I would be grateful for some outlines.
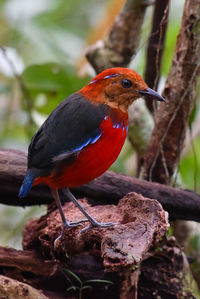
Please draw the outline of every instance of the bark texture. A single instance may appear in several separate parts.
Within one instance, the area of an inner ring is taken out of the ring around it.
[[[147,52],[147,58],[145,74],[145,81],[150,88],[157,90],[158,83],[160,75],[160,70],[162,55],[164,47],[165,38],[168,20],[169,0],[165,0],[161,1],[157,0],[155,2],[154,13],[153,17],[152,28],[150,36],[148,43]],[[153,100],[146,100],[146,104],[150,111],[153,111]]]
[[[147,60],[145,74],[145,81],[148,85],[148,86],[152,88],[157,89],[158,82],[160,71],[160,69],[161,59],[164,47],[165,36],[167,27],[169,3],[169,0],[159,1],[161,0],[156,0],[155,2],[154,13],[153,17],[152,28],[150,36],[148,43],[147,52]]]
[[[25,250],[34,250],[41,253],[45,259],[49,259],[56,258],[70,266],[70,260],[78,266],[78,270],[85,277],[87,274],[82,265],[81,259],[87,256],[86,265],[88,260],[94,260],[98,259],[103,270],[101,274],[101,279],[107,278],[107,273],[114,276],[118,281],[118,296],[123,299],[132,298],[136,298],[139,275],[139,270],[141,262],[148,256],[149,249],[157,244],[167,231],[169,226],[166,213],[158,202],[154,200],[146,198],[134,193],[130,193],[118,202],[117,206],[111,205],[91,207],[84,198],[81,202],[82,206],[99,221],[120,223],[112,227],[104,229],[94,228],[81,234],[81,227],[64,230],[63,237],[54,241],[62,231],[62,224],[58,210],[51,210],[48,215],[37,220],[29,222],[25,228],[23,245]],[[65,203],[64,210],[66,217],[71,221],[81,219],[81,212],[71,203]],[[90,278],[99,278],[97,272],[90,270]],[[110,298],[116,298],[115,296]]]
[[[147,259],[142,262],[141,269],[142,269],[139,283],[138,287],[138,292],[139,294],[138,299],[143,298],[153,299],[157,298],[166,299],[164,298],[177,299],[181,298],[184,299],[191,299],[196,298],[190,291],[190,286],[187,281],[185,276],[189,274],[189,265],[187,259],[185,255],[177,245],[173,236],[163,243],[161,242],[159,249],[153,252],[151,256]],[[151,265],[155,265],[152,268]],[[142,286],[140,283],[142,281]]]
[[[127,0],[120,14],[117,16],[108,36],[105,41],[99,41],[94,45],[87,50],[86,57],[97,73],[102,71],[107,68],[116,67],[125,67],[129,64],[132,57],[135,53],[139,43],[141,27],[142,25],[146,6],[152,1],[146,0]]]
[[[81,227],[66,229],[61,239],[55,241],[62,230],[62,224],[58,210],[51,209],[47,214],[38,219],[28,222],[24,231],[23,246],[25,250],[21,251],[5,248],[0,248],[0,271],[4,275],[0,289],[4,292],[5,283],[10,286],[9,293],[15,295],[9,298],[47,298],[52,299],[77,298],[98,299],[103,298],[107,299],[114,298],[126,299],[131,298],[155,298],[155,294],[161,298],[195,298],[184,287],[183,277],[189,270],[185,267],[186,259],[174,240],[166,240],[165,235],[168,228],[167,214],[156,200],[149,199],[135,193],[131,193],[119,201],[118,206],[111,205],[91,207],[86,199],[82,199],[81,203],[98,221],[118,221],[120,225],[103,229],[94,228],[81,234]],[[81,216],[80,211],[71,203],[65,203],[64,210],[66,217],[70,220],[78,220]],[[104,279],[108,280],[114,284],[105,284]],[[93,282],[85,282],[89,279],[98,280]],[[70,291],[66,291],[70,286],[75,287]],[[79,280],[73,279],[76,274]],[[90,289],[82,288],[89,285]],[[13,282],[13,278],[18,280]]]
[[[114,222],[119,224],[105,229],[93,228],[81,234],[81,229],[88,225],[88,222],[81,227],[66,229],[62,239],[58,240],[53,249],[52,244],[61,232],[62,228],[62,223],[58,210],[49,211],[48,215],[37,220],[29,222],[26,227],[24,234],[24,238],[23,245],[24,249],[30,250],[34,249],[45,257],[62,255],[74,256],[78,254],[84,254],[89,251],[92,254],[98,251],[98,255],[102,257],[104,266],[106,271],[118,271],[128,266],[138,265],[144,257],[154,242],[157,243],[164,235],[169,227],[167,218],[167,214],[156,200],[145,198],[135,193],[130,193],[119,201],[118,205],[97,206],[93,207],[89,206],[86,200],[81,200],[81,203],[88,212],[97,220],[103,222]],[[81,213],[71,201],[63,206],[66,218],[70,221],[75,221],[83,218]]]
[[[186,0],[184,10],[180,32],[178,36],[175,55],[174,56],[163,93],[163,96],[167,101],[166,105],[161,103],[156,114],[155,127],[146,153],[144,157],[144,162],[141,176],[146,179],[163,183],[169,183],[179,160],[181,152],[183,148],[186,131],[190,114],[194,106],[195,96],[197,81],[200,70],[200,0]]]
[[[34,275],[39,275],[50,276],[54,275],[58,269],[58,264],[54,261],[44,260],[40,258],[39,257],[35,252],[31,251],[24,251],[7,248],[0,247],[0,264],[1,266],[10,267],[16,267],[22,271],[30,272],[36,274]]]

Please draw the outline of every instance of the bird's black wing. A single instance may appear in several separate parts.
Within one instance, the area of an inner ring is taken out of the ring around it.
[[[95,104],[86,99],[79,93],[75,93],[70,96],[61,102],[49,116],[33,137],[29,146],[28,157],[28,168],[35,169],[37,176],[42,175],[48,175],[55,166],[56,163],[61,163],[64,159],[69,161],[89,143],[93,143],[99,139],[101,135],[99,127],[100,123],[108,113],[108,106],[101,104]]]

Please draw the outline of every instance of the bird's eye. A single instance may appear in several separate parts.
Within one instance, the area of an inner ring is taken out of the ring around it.
[[[132,82],[131,81],[127,79],[123,79],[121,82],[122,87],[126,88],[130,88],[132,86]]]

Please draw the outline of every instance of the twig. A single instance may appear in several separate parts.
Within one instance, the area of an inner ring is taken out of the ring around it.
[[[159,36],[158,45],[156,51],[156,76],[154,80],[153,89],[155,89],[156,91],[157,88],[159,77],[160,72],[161,56],[164,45],[164,41],[166,30],[168,18],[169,4],[169,0],[167,0],[166,4],[165,4],[166,6],[164,11],[163,16],[159,25]],[[160,2],[159,0],[158,2]]]
[[[169,4],[169,0],[165,0],[163,1],[157,0],[155,3],[153,21],[151,33],[148,44],[147,53],[147,58],[145,76],[145,80],[149,86],[150,87],[155,89],[156,91],[159,78],[161,61],[164,44],[167,25],[168,17]],[[151,112],[154,110],[152,101],[146,101],[147,106]]]
[[[178,105],[175,110],[171,118],[170,119],[164,134],[160,141],[160,144],[155,155],[155,157],[151,166],[149,170],[149,180],[152,181],[152,174],[154,169],[159,155],[161,150],[161,148],[165,140],[169,130],[171,126],[171,125],[176,117],[177,114],[181,107],[191,85],[192,84],[194,79],[195,79],[196,75],[199,70],[200,66],[200,61],[199,61],[195,68],[190,80],[188,83],[188,87],[185,90],[180,100]]]

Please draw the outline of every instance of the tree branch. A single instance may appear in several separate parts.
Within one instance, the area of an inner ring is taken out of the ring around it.
[[[129,64],[132,57],[135,53],[140,39],[140,34],[141,28],[143,21],[146,6],[152,2],[149,0],[127,0],[121,12],[117,17],[114,23],[106,40],[97,42],[96,44],[88,48],[86,55],[88,60],[95,70],[98,73],[102,71],[107,68],[115,67],[119,66],[121,67],[125,67]]]
[[[167,99],[167,104],[160,104],[160,105],[156,114],[155,128],[152,135],[149,146],[145,155],[141,177],[150,180],[156,181],[162,183],[169,183],[179,160],[182,149],[189,117],[194,105],[197,82],[198,75],[200,71],[200,32],[199,28],[200,20],[199,0],[186,0],[184,10],[181,27],[177,42],[176,49],[171,68],[168,76],[163,94],[164,98]]]
[[[58,265],[55,261],[45,260],[41,257],[37,256],[35,252],[33,251],[27,251],[17,250],[10,248],[6,248],[0,247],[0,266],[11,267],[15,267],[22,271],[30,272],[35,274],[48,277],[54,275],[58,269]]]
[[[169,5],[169,0],[165,0],[161,1],[160,0],[156,0],[155,4],[152,28],[148,44],[147,53],[147,58],[145,76],[145,81],[150,88],[157,89],[159,79],[160,75],[160,68],[162,55],[164,47],[164,44],[167,26]],[[145,101],[150,111],[153,111],[153,101]]]
[[[116,203],[129,192],[135,192],[141,194],[146,197],[156,199],[161,203],[165,210],[169,212],[170,219],[179,219],[192,220],[200,222],[200,195],[194,192],[175,188],[155,183],[148,182],[127,176],[107,171],[105,174],[86,185],[72,189],[73,193],[80,198],[85,196],[94,199],[94,204]],[[23,199],[19,199],[17,196],[19,189],[26,171],[26,154],[19,151],[7,150],[0,150],[0,202],[7,205],[26,206],[52,203],[53,199],[49,190],[48,187],[41,185],[33,188],[27,197]]]

